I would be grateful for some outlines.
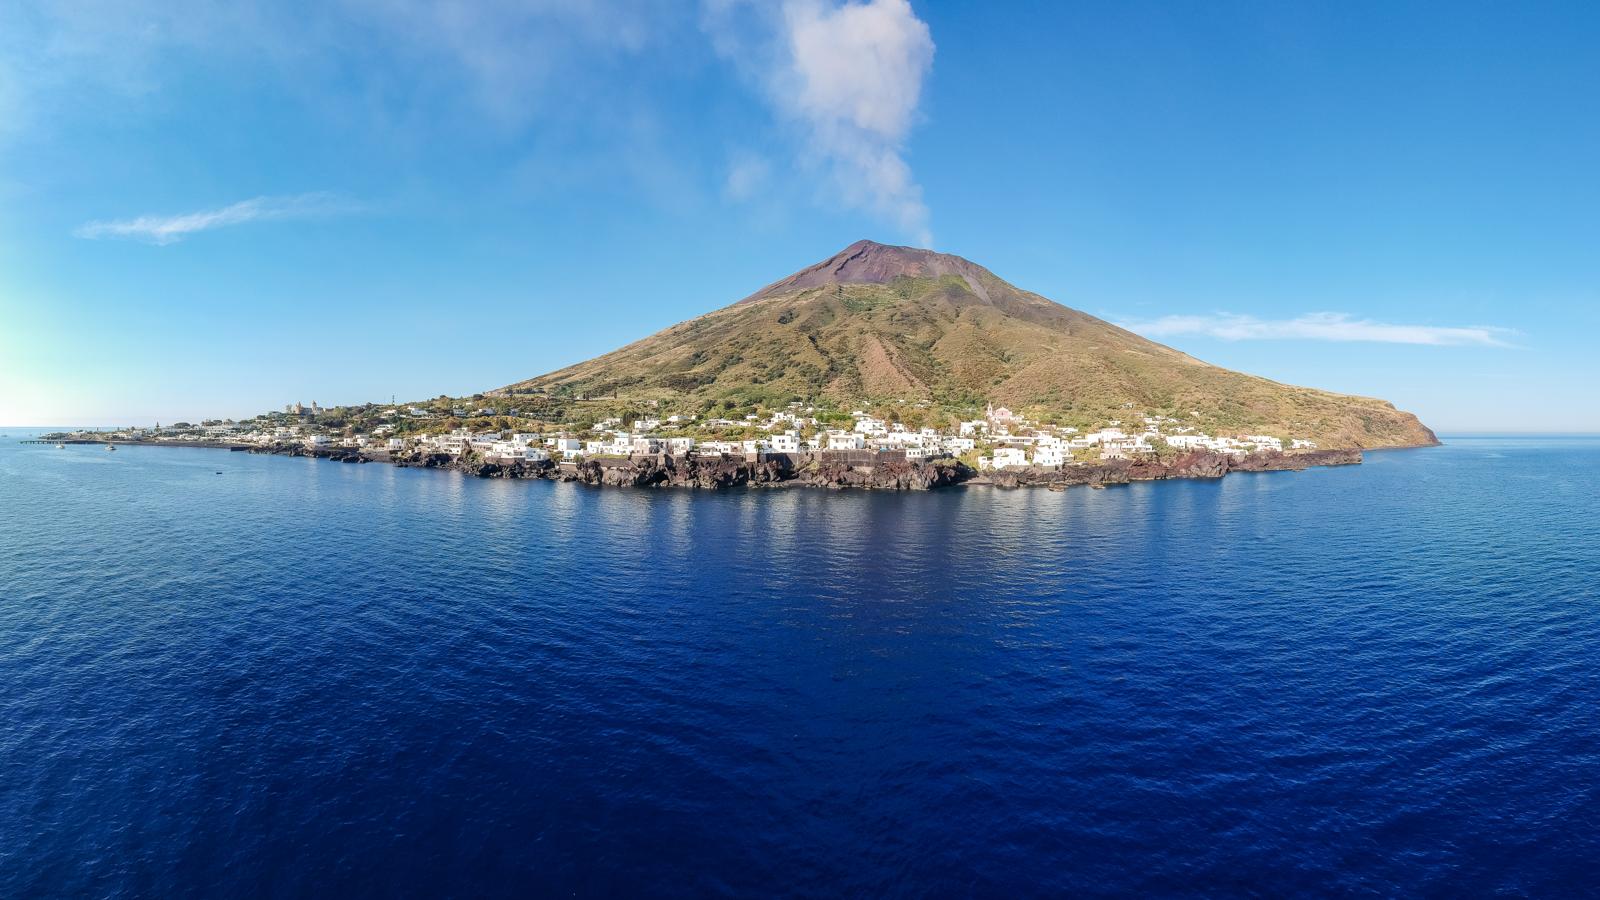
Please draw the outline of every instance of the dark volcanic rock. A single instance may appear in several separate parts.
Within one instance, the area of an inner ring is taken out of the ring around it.
[[[945,460],[932,463],[902,461],[886,462],[869,467],[855,467],[834,463],[820,463],[802,473],[800,479],[804,485],[832,488],[859,488],[889,490],[926,490],[958,484],[969,479],[975,474],[973,470],[958,461]]]
[[[1266,471],[1299,470],[1314,466],[1354,465],[1362,462],[1362,451],[1350,449],[1319,450],[1288,453],[1272,452],[1259,453],[1233,460],[1230,469],[1234,471]]]
[[[771,457],[753,461],[722,457],[701,457],[643,456],[629,459],[602,459],[562,464],[554,478],[588,484],[639,487],[683,486],[710,489],[718,489],[750,485],[767,485],[792,480],[795,474],[793,464],[785,457]]]
[[[1288,452],[1267,452],[1238,457],[1207,451],[1190,451],[1164,462],[1156,460],[1114,460],[1049,469],[1026,468],[978,473],[959,461],[946,459],[931,462],[884,461],[865,467],[836,462],[812,461],[781,454],[752,459],[728,456],[702,457],[646,456],[590,459],[579,462],[534,462],[490,463],[472,455],[457,458],[441,453],[393,455],[387,461],[400,466],[447,469],[482,478],[540,478],[593,485],[636,487],[688,487],[712,490],[792,484],[834,489],[931,490],[969,482],[1000,487],[1042,486],[1060,490],[1072,486],[1100,487],[1131,482],[1175,478],[1218,478],[1230,472],[1297,470],[1313,466],[1359,464],[1362,458],[1359,449]],[[249,449],[253,452],[325,458],[346,462],[368,462],[368,457],[350,448],[310,450],[301,445],[287,443]]]
[[[977,296],[989,301],[990,297],[984,283],[989,275],[986,270],[960,257],[914,248],[885,245],[862,239],[829,258],[770,285],[741,302],[749,302],[801,289],[845,283],[887,284],[898,278],[960,277]]]
[[[1218,478],[1233,471],[1293,471],[1315,466],[1359,464],[1363,459],[1359,450],[1326,450],[1285,453],[1265,452],[1239,457],[1208,451],[1191,451],[1165,463],[1155,460],[1109,460],[1097,463],[1066,466],[1059,470],[1028,468],[1003,470],[986,473],[978,483],[1001,487],[1042,486],[1057,488],[1080,485],[1095,487],[1141,481],[1181,478]]]

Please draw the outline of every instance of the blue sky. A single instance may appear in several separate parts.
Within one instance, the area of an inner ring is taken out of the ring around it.
[[[1600,7],[1585,3],[975,3],[703,0],[492,3],[348,0],[312,3],[24,2],[0,6],[0,424],[121,423],[247,415],[297,400],[327,404],[476,392],[561,367],[732,301],[863,236],[960,253],[1024,288],[1134,328],[1204,359],[1279,380],[1389,398],[1439,429],[1599,431],[1600,327]]]

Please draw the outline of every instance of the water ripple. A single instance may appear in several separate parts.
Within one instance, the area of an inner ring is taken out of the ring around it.
[[[1374,454],[1364,467],[1059,492],[978,490],[898,495],[763,489],[722,494],[597,489],[198,450],[0,447],[0,896],[514,896],[557,893],[638,895],[1585,894],[1600,850],[1600,607],[1599,441],[1462,440],[1434,451]]]

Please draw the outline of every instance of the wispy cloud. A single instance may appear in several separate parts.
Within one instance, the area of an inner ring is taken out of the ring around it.
[[[476,108],[505,127],[528,126],[555,99],[571,102],[583,75],[608,59],[634,57],[675,27],[670,6],[643,0],[416,0],[340,0],[330,5],[344,26],[392,42],[395,49],[437,71],[419,73],[408,69],[409,89],[441,89],[454,97],[456,88],[465,87]]]
[[[725,199],[762,206],[811,192],[826,206],[863,210],[895,227],[910,242],[931,243],[929,212],[906,153],[936,49],[930,31],[907,0],[698,0],[701,16],[684,16],[684,5],[648,0],[338,0],[310,4],[234,3],[171,4],[156,0],[123,0],[110,3],[0,4],[0,150],[42,143],[64,124],[99,111],[120,117],[183,89],[195,72],[220,71],[241,81],[285,91],[321,122],[342,122],[403,152],[461,134],[473,142],[528,146],[533,165],[558,156],[557,169],[600,168],[596,158],[618,163],[596,180],[616,181],[616,171],[672,198],[709,183],[691,169],[720,162],[696,152],[676,113],[661,114],[657,72],[702,74],[696,54],[714,53],[758,93],[779,134],[740,132],[757,157],[725,158],[717,172]],[[87,224],[80,234],[172,243],[196,231],[273,215],[250,208],[259,199],[223,209]],[[636,123],[658,117],[667,123],[654,141],[638,141]],[[810,178],[784,178],[795,168]]]
[[[74,232],[76,237],[88,239],[117,238],[138,240],[159,245],[175,243],[194,233],[257,221],[316,217],[358,211],[359,204],[334,194],[319,192],[296,195],[253,198],[220,208],[172,215],[146,215],[130,219],[88,222]]]
[[[644,0],[331,0],[316,3],[224,2],[173,3],[168,0],[100,0],[96,2],[0,2],[0,118],[0,139],[9,131],[33,130],[90,102],[111,102],[123,107],[178,82],[189,60],[225,61],[225,71],[252,68],[346,114],[370,104],[400,108],[367,112],[380,121],[403,118],[417,103],[441,101],[507,126],[524,126],[540,111],[571,96],[575,74],[592,70],[596,61],[637,54],[660,32],[693,27],[665,4]]]
[[[739,153],[731,160],[724,184],[723,195],[732,201],[745,201],[755,196],[771,178],[771,164],[763,157],[748,153]]]
[[[916,118],[924,80],[931,69],[935,48],[928,26],[918,18],[906,0],[870,0],[840,3],[833,0],[785,0],[774,15],[768,6],[735,0],[705,0],[703,22],[719,53],[739,64],[760,83],[777,113],[801,129],[810,159],[830,172],[835,194],[850,206],[866,209],[891,221],[924,245],[930,245],[929,213],[903,150]],[[741,12],[755,15],[755,26],[740,17]]]
[[[1303,315],[1293,319],[1269,320],[1243,315],[1222,313],[1204,316],[1171,315],[1152,320],[1121,323],[1123,327],[1148,337],[1199,335],[1232,341],[1247,340],[1309,340],[1343,342],[1368,342],[1444,346],[1511,346],[1505,339],[1516,332],[1510,329],[1488,326],[1452,327],[1390,323],[1358,318],[1342,313],[1320,312]]]

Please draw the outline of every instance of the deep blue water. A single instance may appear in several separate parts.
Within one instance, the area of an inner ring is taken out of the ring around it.
[[[966,489],[927,494],[627,491],[200,450],[27,447],[0,441],[0,897],[704,895],[1579,894],[1595,890],[1600,828],[1600,440],[1462,438],[1440,449],[1372,454],[1362,466],[1065,492]]]

